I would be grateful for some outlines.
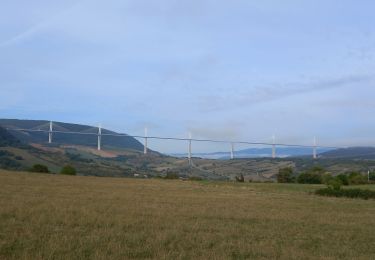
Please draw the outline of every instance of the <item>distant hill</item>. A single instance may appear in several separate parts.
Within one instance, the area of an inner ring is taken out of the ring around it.
[[[1,127],[0,128],[0,147],[13,146],[18,146],[20,145],[20,141],[7,131],[5,128]]]
[[[294,147],[276,147],[276,154],[278,158],[296,157],[301,156],[305,156],[312,155],[313,151],[312,148]],[[272,148],[250,148],[247,149],[235,151],[235,158],[258,158],[271,157],[272,153]],[[213,159],[230,159],[230,152],[215,152],[213,153],[194,153],[194,156],[202,158]],[[320,148],[317,150],[318,154],[328,151],[332,149],[327,149]],[[172,154],[173,156],[182,157],[186,157],[186,154]]]
[[[7,129],[13,136],[23,142],[28,143],[46,144],[48,141],[48,133],[42,132],[28,132],[13,130],[11,129],[22,129],[45,130],[49,130],[49,121],[41,120],[29,120],[7,119],[0,119],[0,126]],[[61,122],[54,122],[53,127],[54,131],[69,132],[74,132],[87,133],[86,135],[55,133],[53,135],[53,144],[80,145],[94,147],[97,145],[97,139],[96,135],[90,135],[89,133],[97,133],[98,129],[95,127],[87,125],[74,124]],[[143,151],[143,144],[134,138],[128,137],[102,136],[102,146],[117,149],[126,149],[138,151]],[[103,134],[115,134],[117,133],[106,129],[101,129]]]
[[[338,158],[359,159],[375,159],[375,147],[348,147],[350,148],[346,148],[338,149],[334,150],[323,153],[319,156],[322,158],[328,158],[333,159]]]

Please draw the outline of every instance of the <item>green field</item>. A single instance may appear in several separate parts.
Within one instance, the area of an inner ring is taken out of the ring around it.
[[[23,173],[0,171],[0,259],[125,259],[132,258],[175,259],[355,259],[375,259],[374,235],[375,231],[375,201],[338,198],[319,197],[311,194],[319,185],[278,184],[172,181],[164,180],[86,177]]]

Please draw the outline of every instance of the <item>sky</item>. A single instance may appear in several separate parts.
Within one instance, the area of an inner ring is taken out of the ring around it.
[[[310,145],[316,135],[319,145],[338,146],[375,146],[374,131],[375,125],[375,2],[371,0],[272,0],[64,0],[0,0],[0,118],[40,119],[96,125],[101,124],[106,128],[139,136],[147,125],[149,135],[158,136],[188,137],[189,132],[196,138],[270,142],[274,133],[278,142]],[[166,152],[184,152],[186,144],[153,141],[151,148]],[[207,152],[225,149],[216,145],[200,144],[195,147],[196,152]]]

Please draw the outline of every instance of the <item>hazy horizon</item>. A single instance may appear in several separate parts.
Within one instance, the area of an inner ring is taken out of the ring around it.
[[[162,136],[187,137],[190,131],[195,138],[206,138],[270,142],[274,133],[278,142],[310,145],[315,135],[320,144],[330,146],[374,146],[373,130],[375,126],[373,117],[375,90],[375,30],[372,23],[375,6],[374,1],[291,1],[223,1],[199,0],[122,1],[118,0],[98,1],[85,1],[69,0],[60,2],[15,0],[2,2],[0,12],[0,118],[36,119],[95,125],[102,124],[106,129],[143,136],[144,126],[148,127],[150,135]],[[150,142],[151,148],[164,152],[184,152],[186,143]],[[226,147],[218,145],[196,145],[194,152],[225,151]]]

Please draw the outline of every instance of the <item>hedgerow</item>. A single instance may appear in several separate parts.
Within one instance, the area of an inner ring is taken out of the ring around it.
[[[340,197],[354,198],[369,199],[375,199],[375,191],[355,188],[357,189],[340,189],[329,187],[327,188],[319,189],[315,191],[315,194],[323,196]]]

